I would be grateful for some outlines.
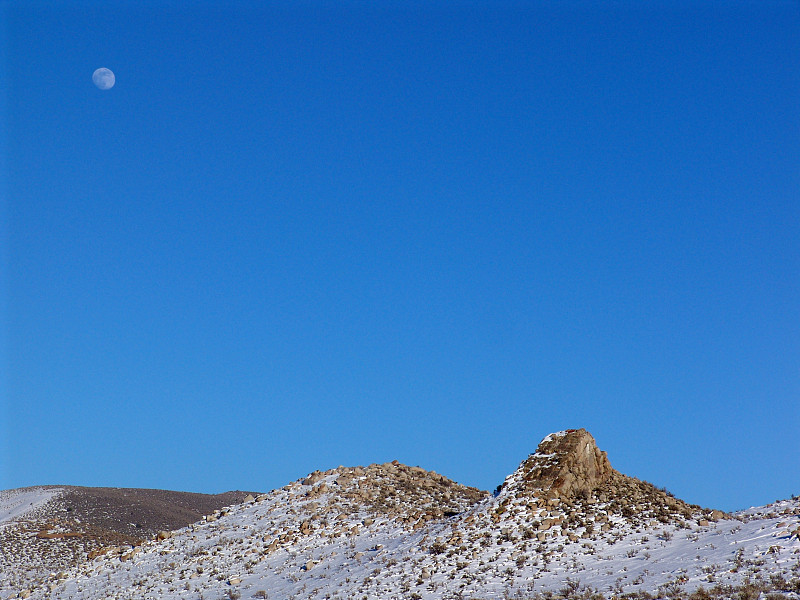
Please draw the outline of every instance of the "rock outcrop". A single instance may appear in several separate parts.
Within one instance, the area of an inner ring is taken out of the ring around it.
[[[549,498],[570,498],[583,495],[599,487],[612,476],[613,470],[604,451],[599,450],[592,435],[584,429],[572,429],[548,435],[539,445],[536,452],[529,456],[510,479],[516,479],[515,483],[534,495]]]
[[[570,538],[587,533],[579,523],[589,520],[599,524],[601,532],[611,528],[609,520],[621,519],[636,527],[655,523],[664,524],[685,524],[689,522],[707,525],[725,516],[718,511],[711,511],[685,502],[676,498],[664,488],[658,488],[647,482],[620,473],[612,468],[604,451],[599,450],[592,435],[583,429],[572,429],[547,435],[535,451],[505,481],[498,496],[499,508],[493,515],[493,522],[498,523],[506,519],[513,506],[535,507],[539,512],[547,508],[547,514],[539,525],[557,526]]]

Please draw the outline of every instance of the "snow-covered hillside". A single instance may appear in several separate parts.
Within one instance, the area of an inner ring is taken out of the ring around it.
[[[0,491],[0,598],[5,598],[44,584],[53,572],[61,573],[86,561],[101,549],[112,545],[137,544],[164,529],[175,529],[193,522],[232,502],[241,502],[247,492],[231,492],[215,495],[196,494],[158,490],[144,490],[117,488],[90,488],[70,486],[54,487],[50,486]]]
[[[52,498],[61,492],[61,488],[47,487],[32,487],[12,490],[8,490],[0,491],[0,527],[17,520],[23,519],[27,515],[31,514],[44,505]]]
[[[549,435],[494,496],[461,486],[435,473],[394,463],[318,472],[285,487],[221,511],[202,521],[137,547],[113,547],[74,570],[51,577],[47,584],[21,594],[26,597],[66,600],[82,598],[122,599],[315,598],[404,599],[544,597],[559,589],[562,597],[577,597],[585,585],[608,597],[630,594],[680,597],[702,587],[763,583],[787,597],[796,597],[800,589],[800,501],[793,499],[731,515],[686,504],[647,483],[616,473],[583,429]]]

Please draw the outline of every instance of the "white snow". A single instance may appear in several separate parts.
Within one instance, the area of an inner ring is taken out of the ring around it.
[[[47,503],[52,498],[61,492],[60,488],[31,487],[33,488],[25,488],[0,491],[0,527],[21,518]]]

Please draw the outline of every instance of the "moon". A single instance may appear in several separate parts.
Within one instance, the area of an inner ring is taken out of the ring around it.
[[[94,71],[92,77],[93,83],[101,90],[107,90],[111,88],[115,85],[115,75],[109,68],[99,68]]]

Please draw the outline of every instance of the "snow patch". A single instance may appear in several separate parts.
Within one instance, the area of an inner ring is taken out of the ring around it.
[[[22,518],[27,514],[42,506],[62,492],[62,488],[55,488],[33,487],[0,491],[0,527]]]

